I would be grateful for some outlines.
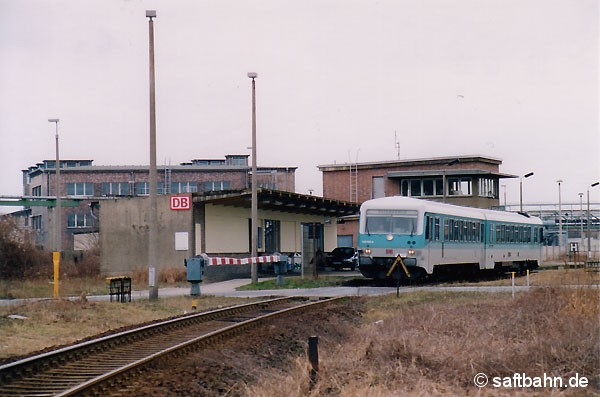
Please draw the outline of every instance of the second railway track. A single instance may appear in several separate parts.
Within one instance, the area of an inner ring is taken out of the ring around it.
[[[231,337],[250,327],[267,321],[273,317],[298,312],[334,301],[336,298],[311,301],[305,298],[279,298],[184,316],[88,341],[0,366],[0,396],[105,396],[127,385],[129,380],[145,368],[158,362]]]

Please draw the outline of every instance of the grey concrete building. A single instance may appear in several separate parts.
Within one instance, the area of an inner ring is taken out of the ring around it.
[[[60,160],[61,171],[60,192],[61,197],[84,199],[79,201],[78,205],[71,207],[64,206],[61,219],[62,245],[64,251],[83,248],[81,241],[85,241],[85,235],[97,233],[99,228],[99,220],[94,203],[109,198],[145,197],[149,195],[149,166],[110,166],[94,165],[92,160]],[[248,164],[248,155],[228,155],[221,159],[197,159],[177,165],[164,165],[158,167],[158,195],[236,190],[249,188],[251,183],[251,169]],[[45,160],[22,171],[24,196],[45,197],[55,196],[56,160]],[[282,190],[291,192],[295,190],[295,167],[258,167],[257,178],[259,187]],[[54,244],[53,224],[55,217],[55,209],[36,205],[30,208],[30,226],[37,231],[39,245],[45,248],[52,248]]]

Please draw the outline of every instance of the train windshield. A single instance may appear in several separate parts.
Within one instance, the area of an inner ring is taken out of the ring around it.
[[[417,228],[418,212],[411,210],[382,210],[370,209],[366,211],[366,220],[364,226],[364,232],[368,234],[413,234],[417,232]]]

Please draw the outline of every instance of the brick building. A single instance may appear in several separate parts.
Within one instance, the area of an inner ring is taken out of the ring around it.
[[[143,196],[149,195],[149,166],[101,166],[93,165],[93,160],[61,160],[60,197],[87,198],[74,207],[62,207],[62,250],[84,249],[88,241],[85,237],[98,231],[98,215],[94,203],[104,198]],[[251,180],[251,169],[248,165],[248,155],[228,155],[223,159],[195,159],[190,162],[172,166],[158,166],[158,194],[199,193],[215,191],[240,190],[249,188]],[[45,160],[23,171],[23,195],[38,197],[55,196],[56,160]],[[291,192],[295,191],[295,167],[258,167],[257,172],[258,187]],[[37,232],[39,245],[46,248],[55,247],[53,228],[54,208],[31,207],[30,224]]]
[[[333,199],[354,202],[359,204],[369,199],[397,195],[414,197],[472,207],[487,208],[499,206],[499,180],[505,178],[514,178],[518,176],[498,172],[502,161],[496,158],[481,156],[452,156],[446,157],[389,161],[322,165],[318,166],[323,176],[323,197]],[[356,222],[351,218],[347,218],[338,225],[338,245],[356,245]]]

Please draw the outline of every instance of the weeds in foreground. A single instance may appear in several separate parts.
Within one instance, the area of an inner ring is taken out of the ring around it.
[[[397,305],[393,296],[369,300],[370,311],[365,317],[365,325],[357,330],[351,340],[339,346],[322,346],[319,380],[313,388],[309,387],[306,358],[297,359],[295,375],[265,375],[258,385],[248,387],[248,396],[385,396],[524,395],[552,393],[556,395],[593,395],[599,391],[599,299],[596,289],[543,288],[519,295],[513,299],[505,295],[473,295],[470,300],[465,295],[427,300],[407,297]],[[474,385],[474,376],[482,371],[490,378],[511,376],[518,373],[534,377],[546,374],[566,379],[577,374],[588,378],[590,386],[585,389],[501,389],[490,387],[479,389]]]

